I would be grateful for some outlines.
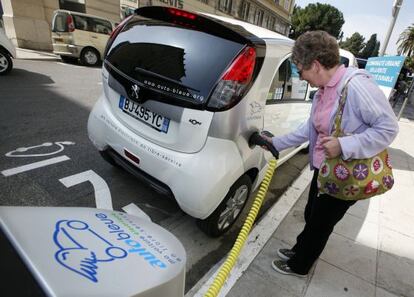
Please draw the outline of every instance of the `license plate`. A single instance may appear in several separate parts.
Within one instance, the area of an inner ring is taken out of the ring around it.
[[[157,130],[167,134],[169,125],[170,119],[162,116],[135,102],[124,97],[125,96],[120,96],[119,104],[119,108],[128,115],[145,123]]]

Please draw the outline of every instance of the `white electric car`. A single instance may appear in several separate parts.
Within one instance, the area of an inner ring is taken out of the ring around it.
[[[16,58],[16,50],[14,46],[10,40],[9,40],[0,24],[0,75],[5,75],[11,71],[13,67],[13,58]]]
[[[248,141],[253,132],[267,130],[277,135],[292,131],[309,117],[308,83],[299,80],[297,71],[290,58],[293,41],[277,33],[237,20],[205,14],[197,14],[166,7],[145,7],[139,9],[115,29],[108,43],[102,71],[103,93],[90,114],[88,125],[89,137],[105,159],[111,163],[119,165],[144,180],[158,191],[174,197],[183,211],[198,219],[198,226],[208,235],[217,236],[227,231],[235,221],[243,208],[250,194],[262,181],[270,154],[259,147],[250,147]],[[279,165],[308,144],[281,153]]]

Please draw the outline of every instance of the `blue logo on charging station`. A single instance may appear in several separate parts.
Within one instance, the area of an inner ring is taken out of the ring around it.
[[[55,258],[62,266],[94,282],[98,282],[97,275],[100,263],[110,262],[116,259],[121,259],[127,257],[127,252],[122,248],[115,246],[91,229],[87,223],[77,220],[62,220],[57,222],[53,238],[55,243],[60,248],[55,254]],[[87,247],[94,246],[93,249]]]
[[[125,231],[104,213],[98,213],[94,215],[99,221],[105,224],[108,228],[108,235],[113,235],[118,243],[126,247],[125,249],[113,244],[108,240],[90,228],[87,223],[79,220],[61,220],[56,223],[53,239],[56,245],[59,249],[55,254],[55,258],[58,263],[64,267],[96,283],[98,282],[98,273],[101,263],[106,263],[125,258],[130,254],[136,254],[153,268],[165,269],[167,266],[163,261],[153,254],[138,241],[132,238],[130,234]]]

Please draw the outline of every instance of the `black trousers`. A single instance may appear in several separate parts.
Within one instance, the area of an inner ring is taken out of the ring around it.
[[[325,194],[318,195],[317,180],[318,170],[315,170],[310,188],[308,201],[304,211],[305,222],[305,226],[302,232],[298,235],[296,244],[292,249],[296,254],[287,261],[290,268],[295,272],[301,274],[307,274],[314,263],[320,255],[325,247],[329,237],[333,230],[335,225],[342,219],[346,212],[356,201],[349,201],[341,200]]]

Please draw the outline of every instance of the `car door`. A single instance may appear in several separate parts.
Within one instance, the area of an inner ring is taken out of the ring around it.
[[[87,46],[93,46],[92,42],[91,41],[92,28],[92,24],[89,17],[82,15],[73,14],[73,17],[75,29],[72,36],[73,37],[73,41],[75,45],[81,47],[79,48],[83,48]]]
[[[309,86],[307,82],[300,79],[296,67],[292,62],[290,57],[286,57],[281,63],[274,75],[268,94],[266,102],[264,121],[264,129],[272,133],[277,136],[292,132],[308,119],[310,113],[311,103],[309,99]],[[291,148],[280,152],[280,157],[279,164],[285,161],[297,152],[300,148]]]
[[[92,45],[99,51],[101,58],[103,58],[104,51],[109,37],[112,31],[112,25],[109,21],[101,19],[95,18],[89,18],[89,22],[91,25],[91,29],[90,40]]]

